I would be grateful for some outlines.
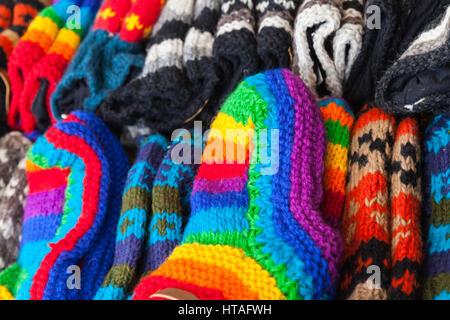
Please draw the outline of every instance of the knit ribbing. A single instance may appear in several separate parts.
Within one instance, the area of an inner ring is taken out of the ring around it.
[[[450,300],[450,239],[449,235],[450,231],[450,166],[449,162],[450,156],[450,118],[449,113],[436,117],[426,130],[424,139],[425,143],[424,147],[425,159],[425,172],[424,176],[425,182],[425,212],[429,221],[428,239],[427,243],[424,294],[424,299],[435,299]]]
[[[346,199],[342,225],[342,230],[344,241],[344,250],[340,289],[340,297],[351,299],[386,299],[389,282],[390,253],[389,246],[390,242],[389,221],[389,193],[388,186],[389,180],[388,176],[394,138],[394,118],[390,115],[377,108],[371,108],[360,115],[353,128],[349,160],[349,176],[346,188]],[[379,284],[369,277],[376,271]]]

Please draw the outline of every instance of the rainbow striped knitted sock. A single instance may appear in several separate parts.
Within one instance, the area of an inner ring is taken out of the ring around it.
[[[52,116],[57,120],[61,120],[61,115],[66,114],[75,109],[82,109],[90,111],[94,111],[97,107],[108,94],[136,76],[140,71],[144,63],[144,54],[143,41],[149,34],[158,16],[164,2],[163,0],[138,0],[130,2],[125,0],[119,1],[109,0],[103,3],[102,8],[97,16],[97,20],[90,35],[86,39],[59,83],[51,99]],[[112,28],[104,21],[113,18],[115,22],[120,14],[123,20],[120,29]],[[119,32],[111,37],[111,33]],[[129,5],[129,10],[123,10]],[[115,11],[120,8],[120,12]]]
[[[195,179],[191,199],[191,216],[185,229],[182,243],[156,271],[142,280],[135,290],[133,299],[147,299],[159,291],[169,288],[177,288],[188,291],[201,299],[297,299],[332,298],[338,276],[337,269],[341,246],[340,233],[326,225],[319,210],[322,194],[323,161],[325,154],[326,134],[319,108],[312,94],[300,79],[287,70],[279,69],[250,77],[243,81],[229,97],[212,125],[213,130],[203,153],[203,162]],[[230,134],[229,129],[240,129],[243,135]],[[232,150],[220,151],[227,143],[232,145]],[[264,154],[265,146],[271,151]],[[234,159],[236,149],[238,159]]]
[[[421,196],[420,146],[419,123],[415,118],[405,118],[399,123],[393,148],[390,184],[391,234],[391,255],[392,259],[391,278],[391,285],[389,293],[389,299],[399,300],[408,299],[418,299],[419,279],[423,258],[423,246],[420,223],[422,194]]]
[[[429,225],[426,257],[425,282],[423,295],[424,299],[449,300],[450,296],[450,186],[450,114],[444,114],[436,117],[426,130],[425,135],[425,176],[425,212],[429,221]]]
[[[347,168],[348,152],[350,144],[350,134],[354,121],[354,116],[346,102],[338,98],[330,98],[319,102],[318,104],[321,110],[325,125],[328,140],[327,149],[325,160],[325,170],[323,179],[324,189],[324,193],[321,208],[325,221],[335,228],[340,228],[341,220],[345,202],[345,184],[347,172]]]
[[[28,29],[12,52],[8,62],[8,72],[11,83],[12,98],[8,115],[8,122],[9,126],[15,129],[20,129],[19,111],[20,105],[20,98],[22,93],[24,82],[31,71],[33,66],[46,54],[52,45],[60,29],[65,23],[68,17],[67,9],[73,5],[79,5],[81,0],[61,0],[52,6],[47,8],[40,12],[30,25]]]
[[[346,188],[346,199],[342,225],[342,230],[344,241],[344,250],[340,289],[340,297],[351,299],[386,299],[389,282],[390,255],[389,204],[389,192],[388,188],[389,178],[389,167],[391,159],[395,120],[391,115],[377,108],[371,108],[364,111],[357,120],[353,129],[350,148],[349,169],[349,176]],[[379,283],[374,283],[371,277],[374,272]]]
[[[138,268],[142,258],[146,239],[148,235],[146,230],[151,212],[151,194],[156,173],[167,149],[167,142],[165,138],[159,134],[155,134],[144,138],[141,140],[137,157],[135,162],[129,171],[127,180],[123,194],[122,209],[117,227],[117,233],[115,243],[115,251],[113,264],[105,278],[101,287],[96,294],[95,299],[106,300],[121,300],[126,298],[131,292],[139,274]]]
[[[120,208],[121,198],[117,199],[116,194],[122,188],[126,172],[126,156],[120,146],[92,114],[81,113],[68,116],[68,121],[57,124],[40,137],[28,153],[27,172],[30,188],[25,210],[21,247],[17,263],[0,274],[0,284],[13,296],[18,299],[88,299],[92,297],[100,283],[107,271],[105,265],[112,262],[114,230]],[[81,269],[81,290],[70,290],[67,285],[67,267],[77,264]],[[115,176],[112,181],[109,176]]]
[[[45,56],[38,62],[33,67],[29,75],[25,80],[23,91],[20,98],[20,117],[22,128],[25,132],[30,133],[37,129],[42,133],[56,120],[51,115],[49,104],[50,97],[75,53],[84,36],[88,31],[98,9],[100,5],[101,0],[82,0],[79,13],[80,26],[73,26],[74,21],[68,20],[64,26],[59,32],[55,40]]]

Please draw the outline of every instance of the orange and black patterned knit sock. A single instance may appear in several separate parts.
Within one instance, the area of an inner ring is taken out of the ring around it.
[[[9,28],[12,20],[13,4],[13,0],[1,0],[0,3],[0,33],[4,30]]]
[[[349,299],[386,299],[389,285],[390,247],[389,216],[389,168],[391,159],[395,120],[391,115],[377,108],[365,108],[357,120],[353,129],[349,160],[349,174],[346,189],[346,200],[342,224],[342,229],[344,244],[343,264],[339,292],[340,298]]]
[[[419,286],[419,272],[422,266],[423,256],[422,250],[423,246],[420,223],[421,209],[421,173],[420,168],[421,158],[419,125],[417,120],[413,118],[405,118],[399,123],[393,148],[391,174],[390,180],[391,186],[390,198],[391,204],[391,257],[392,261],[391,278],[391,284],[389,292],[389,298],[394,300],[417,299]]]

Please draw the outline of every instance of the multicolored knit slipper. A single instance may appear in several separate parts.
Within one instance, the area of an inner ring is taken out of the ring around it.
[[[33,21],[11,54],[8,63],[8,72],[11,83],[12,98],[8,116],[8,123],[11,128],[18,129],[21,127],[19,115],[20,105],[20,100],[24,83],[33,67],[48,51],[51,47],[59,31],[63,26],[68,18],[70,10],[67,9],[74,5],[79,6],[81,0],[62,0],[40,12],[38,16]]]
[[[389,207],[389,170],[394,139],[395,118],[378,108],[366,108],[358,118],[353,129],[350,148],[349,163],[349,175],[346,188],[346,198],[342,226],[344,245],[343,264],[341,272],[341,280],[339,294],[340,298],[363,300],[374,299],[386,299],[389,285],[390,252]],[[371,277],[375,273],[375,278]]]
[[[429,221],[428,239],[426,246],[426,258],[425,281],[423,292],[423,299],[450,300],[450,185],[450,114],[445,114],[436,117],[426,130],[424,139],[425,143],[424,149],[425,157],[425,172],[424,176],[425,182],[425,212]]]
[[[25,81],[20,100],[20,120],[22,129],[29,134],[36,129],[41,132],[45,132],[51,124],[57,121],[51,117],[50,106],[50,97],[70,62],[83,38],[89,29],[97,11],[100,5],[101,0],[82,0],[78,15],[80,20],[80,25],[74,25],[74,21],[69,19],[64,26],[59,32],[55,40],[45,56],[38,62],[33,67]]]
[[[167,149],[167,142],[165,138],[158,134],[141,138],[138,154],[134,164],[129,170],[127,179],[123,193],[121,214],[116,229],[115,250],[113,263],[100,288],[96,294],[94,299],[105,300],[119,300],[126,299],[128,295],[132,292],[133,286],[137,281],[140,272],[139,268],[143,258],[145,243],[148,239],[147,228],[151,215],[151,196],[155,175]]]
[[[391,237],[391,283],[388,294],[390,300],[414,300],[419,298],[418,294],[421,280],[421,270],[423,259],[423,244],[421,230],[421,204],[422,200],[421,185],[421,147],[418,121],[412,117],[401,120],[397,128],[392,154],[390,185],[390,205],[391,215],[390,219]]]
[[[161,292],[169,288],[181,289],[201,299],[307,299],[332,298],[338,278],[337,268],[341,252],[341,240],[339,232],[326,224],[319,209],[322,196],[323,161],[325,156],[326,135],[321,114],[313,95],[301,80],[289,71],[279,69],[250,77],[243,81],[227,100],[213,123],[208,142],[203,153],[203,162],[195,179],[191,199],[191,215],[184,232],[182,243],[156,271],[142,280],[135,290],[133,299],[157,298]],[[228,144],[232,144],[232,150],[222,150]]]
[[[347,162],[350,144],[350,135],[354,120],[354,116],[346,102],[338,98],[330,98],[318,102],[324,120],[328,143],[325,159],[325,170],[323,180],[324,193],[321,208],[324,218],[327,223],[335,228],[340,229],[342,215],[346,198],[345,187],[348,166]]]
[[[59,121],[63,114],[67,114],[76,109],[81,109],[93,112],[108,94],[136,76],[144,64],[144,50],[142,43],[151,31],[164,2],[160,0],[138,0],[134,1],[124,0],[106,0],[102,5],[92,31],[83,43],[57,87],[51,99],[51,107],[52,117]],[[122,22],[119,28],[116,24]]]

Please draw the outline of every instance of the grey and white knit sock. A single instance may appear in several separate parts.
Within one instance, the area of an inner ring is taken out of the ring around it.
[[[342,96],[342,82],[334,62],[333,43],[334,34],[340,29],[341,21],[341,12],[336,0],[305,0],[300,7],[296,16],[294,26],[294,52],[293,71],[301,77],[306,84],[318,98],[328,96]]]
[[[257,39],[257,50],[263,69],[287,68],[291,66],[292,54],[291,47],[293,35],[293,22],[295,14],[301,0],[255,0],[255,7],[258,20]]]
[[[375,98],[378,105],[385,110],[393,113],[404,114],[423,112],[443,113],[450,112],[450,90],[449,86],[450,80],[450,3],[442,13],[424,29],[385,73],[379,82],[376,91]]]
[[[349,77],[352,66],[361,49],[364,30],[364,0],[339,0],[342,14],[341,26],[334,37],[333,42],[334,61],[339,78],[341,82],[345,81]]]

